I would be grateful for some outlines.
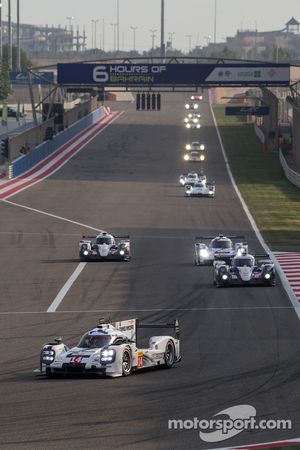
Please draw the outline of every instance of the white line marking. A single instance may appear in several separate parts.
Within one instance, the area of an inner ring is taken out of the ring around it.
[[[64,221],[83,227],[97,231],[101,232],[102,230],[85,224],[69,219],[40,210],[27,206],[23,205],[7,200],[3,200],[3,202],[11,205],[25,209],[41,214],[46,215],[50,217]]]
[[[281,280],[283,286],[292,304],[299,319],[300,317],[299,301],[289,283],[282,269],[275,256],[266,243],[263,238],[261,233],[257,226],[255,221],[248,208],[240,192],[233,176],[222,140],[215,116],[213,110],[211,102],[211,93],[209,90],[209,104],[212,116],[216,129],[218,138],[221,148],[227,170],[229,177],[239,199],[241,203],[243,209],[251,225],[258,240],[262,246],[266,253],[268,253],[274,261],[275,266]]]
[[[69,291],[73,284],[80,274],[86,265],[88,263],[84,262],[81,262],[77,267],[65,284],[59,292],[47,310],[48,314],[50,312],[55,312],[66,295],[68,291]]]
[[[294,310],[294,306],[246,306],[242,307],[213,307],[203,308],[199,307],[191,308],[156,308],[134,309],[108,309],[86,310],[56,310],[52,313],[59,314],[95,314],[99,313],[134,312],[141,312],[139,313],[148,312],[192,312],[215,311],[238,311],[261,310]],[[4,312],[0,312],[0,316],[11,315],[47,314],[48,311],[8,311]],[[299,310],[300,309],[300,305],[298,305]]]

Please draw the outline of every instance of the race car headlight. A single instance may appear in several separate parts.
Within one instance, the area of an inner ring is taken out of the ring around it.
[[[188,143],[185,147],[186,150],[191,150],[191,145],[189,144]]]
[[[266,273],[264,277],[266,278],[264,279],[270,279],[271,275],[270,273]]]
[[[44,349],[46,350],[42,350],[41,357],[42,363],[46,364],[50,364],[54,361],[55,357],[55,351],[51,349]]]
[[[120,250],[119,253],[121,256],[125,255],[125,251],[124,250]]]
[[[205,145],[203,144],[200,145],[200,150],[205,150]]]
[[[190,128],[191,126],[190,122],[189,124],[188,122],[186,125],[186,128]]]
[[[190,106],[187,102],[187,104],[185,104],[185,108],[188,109],[190,108]]]
[[[196,126],[198,128],[200,128],[200,124],[198,122]]]
[[[184,156],[184,160],[187,161],[189,160],[189,155],[187,154],[185,155]]]
[[[200,252],[200,256],[204,258],[208,257],[209,253],[207,249],[201,249]]]
[[[104,349],[101,351],[100,358],[100,362],[104,364],[106,364],[114,362],[116,357],[116,351],[113,349]]]
[[[193,96],[191,96],[191,100],[194,100],[196,98]]]
[[[205,160],[205,156],[204,155],[200,155],[200,160],[203,161]]]
[[[185,118],[184,121],[186,123],[188,123],[189,119],[187,118]]]
[[[197,118],[193,118],[193,122],[196,123],[198,123],[199,119]]]
[[[83,253],[86,257],[87,256],[89,252],[87,251],[89,250],[84,250]]]
[[[227,274],[223,274],[222,277],[223,280],[227,280],[228,279],[228,275]]]
[[[193,107],[194,109],[198,109],[198,104],[194,104]]]

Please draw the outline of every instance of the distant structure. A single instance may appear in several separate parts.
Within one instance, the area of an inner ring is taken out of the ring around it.
[[[30,24],[20,24],[20,34],[21,48],[30,54],[33,53],[49,53],[54,54],[66,52],[76,51],[80,52],[86,50],[86,38],[84,30],[81,36],[78,26],[75,35],[73,29],[69,30],[60,26],[55,27],[52,25],[51,27],[47,25],[43,26],[39,26]],[[3,44],[8,44],[8,22],[2,22],[3,30],[2,35],[3,37]],[[17,45],[17,24],[12,21],[12,44]]]

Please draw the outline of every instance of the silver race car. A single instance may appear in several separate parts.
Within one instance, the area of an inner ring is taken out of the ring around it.
[[[252,255],[245,253],[241,255],[233,257],[230,264],[228,264],[224,261],[219,260],[214,262],[214,283],[217,287],[234,286],[245,286],[249,285],[264,286],[275,286],[276,283],[275,278],[275,267],[273,261],[269,259],[269,255]]]
[[[195,265],[200,266],[209,265],[213,265],[215,260],[220,260],[225,261],[229,264],[232,258],[236,255],[240,256],[249,251],[248,250],[248,246],[246,242],[239,242],[233,243],[231,239],[244,239],[244,236],[225,236],[220,234],[217,236],[199,236],[195,238],[195,243],[194,247],[195,255]],[[199,241],[201,240],[210,240],[212,241],[208,244]]]
[[[141,323],[137,318],[118,322],[106,323],[101,319],[98,326],[86,332],[81,338],[76,346],[70,348],[62,342],[62,338],[57,338],[52,342],[43,345],[40,355],[40,368],[34,371],[49,377],[58,375],[79,374],[86,374],[93,373],[113,377],[126,376],[141,369],[153,367],[165,367],[169,368],[181,360],[179,336],[179,324],[177,319],[174,323],[156,324]],[[141,328],[174,328],[176,338],[168,335],[150,337],[148,348],[139,348],[137,342],[137,331]]]
[[[81,261],[104,260],[109,260],[130,261],[130,240],[128,235],[113,236],[113,235],[106,232],[102,232],[95,236],[83,236],[79,243],[79,257]]]
[[[185,152],[183,157],[184,161],[195,162],[200,162],[205,160],[205,146],[204,144],[199,142],[200,141],[194,141],[190,144],[186,144],[185,147]]]
[[[211,198],[215,196],[215,187],[214,183],[210,182],[211,183],[207,182],[206,176],[204,175],[198,179],[193,185],[186,184],[185,187],[185,195],[188,197],[196,196],[201,197],[209,197]]]
[[[195,115],[190,116],[192,117],[188,117],[188,116],[184,118],[184,121],[186,128],[191,129],[198,129],[201,127],[199,119],[200,118]]]

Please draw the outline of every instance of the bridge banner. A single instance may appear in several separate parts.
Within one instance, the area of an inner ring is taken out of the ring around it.
[[[147,86],[161,87],[166,86],[170,87],[183,86],[247,86],[285,86],[290,84],[290,64],[255,64],[243,63],[237,64],[190,64],[180,63],[174,64],[170,63],[166,64],[139,64],[71,63],[63,63],[57,65],[57,81],[59,85],[68,85],[76,86],[80,85],[99,86]]]
[[[39,84],[43,85],[47,85],[54,82],[54,72],[46,71],[48,72],[41,72],[33,73],[31,74],[31,78],[32,84],[36,85]],[[29,84],[28,73],[26,72],[10,72],[10,80],[13,85],[27,85]]]
[[[269,107],[267,106],[253,106],[247,105],[241,106],[243,105],[239,106],[229,106],[225,107],[225,115],[246,116],[244,115],[264,116],[269,114]]]

